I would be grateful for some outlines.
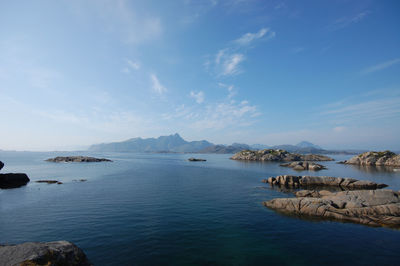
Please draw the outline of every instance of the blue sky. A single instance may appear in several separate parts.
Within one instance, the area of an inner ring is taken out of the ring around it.
[[[294,144],[302,140],[308,140],[326,148],[400,149],[400,3],[396,1],[325,1],[187,0],[165,1],[88,0],[44,1],[22,1],[0,1],[0,149],[33,150],[76,149],[95,143],[123,140],[134,137],[155,137],[179,132],[186,140],[206,139],[215,143],[229,144],[235,142],[254,144]]]

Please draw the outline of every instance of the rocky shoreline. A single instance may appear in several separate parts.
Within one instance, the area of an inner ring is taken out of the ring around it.
[[[325,155],[307,154],[304,155],[302,154],[291,153],[285,150],[263,149],[265,150],[244,150],[233,155],[230,159],[237,160],[260,161],[278,161],[276,162],[283,161],[333,161],[333,159]]]
[[[60,163],[61,162],[112,162],[111,160],[103,158],[99,158],[84,156],[56,156],[58,157],[46,159],[45,161],[52,162]]]
[[[57,241],[55,242],[47,242],[43,243],[39,242],[28,242],[17,245],[0,245],[0,266],[29,265],[64,265],[87,266],[92,265],[82,250],[71,242],[65,241]]]

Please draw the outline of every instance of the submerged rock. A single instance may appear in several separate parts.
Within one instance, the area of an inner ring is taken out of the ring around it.
[[[236,160],[241,160],[262,161],[333,161],[333,159],[327,156],[322,155],[310,154],[303,155],[301,154],[291,153],[285,150],[263,149],[265,150],[254,150],[256,151],[248,150],[244,150],[235,154],[231,159]]]
[[[59,157],[51,158],[50,158],[45,161],[54,162],[112,162],[111,160],[103,158],[99,158],[83,156],[65,156],[67,157],[57,156]]]
[[[281,164],[280,166],[293,168],[295,170],[300,171],[305,170],[309,170],[318,171],[323,169],[327,169],[326,167],[320,164],[314,163],[315,162],[310,162],[296,161],[296,162]]]
[[[55,184],[64,184],[60,181],[56,180],[39,180],[34,182],[39,183]]]
[[[331,219],[358,223],[373,226],[379,226],[400,227],[400,193],[392,190],[368,190],[346,191],[337,192],[321,191],[311,191],[300,191],[296,193],[297,198],[279,198],[264,202],[265,206],[280,212],[302,216],[319,217],[325,219]]]
[[[4,189],[11,188],[17,188],[26,185],[30,180],[26,174],[24,173],[7,173],[3,174],[0,174],[0,188]]]
[[[192,157],[187,160],[189,161],[206,161],[206,159],[194,158]]]
[[[322,176],[303,176],[285,175],[281,175],[276,177],[271,177],[267,179],[262,180],[262,182],[271,184],[272,185],[276,185],[296,188],[301,187],[336,187],[348,190],[363,189],[374,189],[387,187],[387,184],[380,184],[370,181],[366,181],[349,178],[334,177]]]
[[[348,160],[342,162],[340,163],[368,166],[400,166],[400,154],[396,154],[390,151],[384,151],[378,152],[372,151],[370,152],[366,152],[355,156]]]
[[[49,242],[45,243],[33,242],[29,242],[17,245],[0,245],[0,266],[27,265],[64,265],[87,266],[92,265],[88,260],[86,256],[82,250],[72,243],[67,241],[58,241],[56,242]]]

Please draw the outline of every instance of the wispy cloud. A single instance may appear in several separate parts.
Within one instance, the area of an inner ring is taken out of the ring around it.
[[[204,101],[205,95],[204,97],[204,92],[202,91],[197,92],[197,93],[193,91],[190,92],[190,97],[195,99],[195,101],[199,104],[203,103]]]
[[[266,39],[270,39],[275,37],[276,33],[272,31],[268,28],[263,28],[258,31],[259,32],[253,33],[247,33],[242,36],[234,41],[237,44],[242,46],[246,46],[249,45],[255,41],[264,37],[264,35]]]
[[[276,33],[267,28],[261,28],[258,32],[254,33],[246,33],[237,39],[233,40],[228,46],[224,48],[219,50],[215,55],[213,60],[207,59],[204,65],[207,71],[210,69],[210,65],[215,67],[215,72],[220,76],[233,76],[242,73],[243,71],[240,67],[241,63],[247,59],[245,55],[247,49],[251,48],[251,44],[254,44],[257,40],[264,39],[270,39],[274,37]]]
[[[358,23],[365,19],[371,12],[369,10],[365,10],[365,11],[359,13],[355,15],[346,17],[342,17],[336,20],[330,25],[329,24],[328,29],[333,30],[338,30],[349,26],[353,24]]]
[[[123,60],[126,62],[126,68],[125,66],[122,70],[122,72],[127,74],[131,73],[132,70],[135,71],[139,70],[141,66],[139,62],[137,61],[135,61],[128,59]]]
[[[399,63],[400,63],[400,58],[396,58],[394,59],[377,64],[378,65],[371,66],[361,71],[362,74],[367,74],[379,71],[390,67]]]
[[[158,78],[155,74],[150,74],[150,78],[152,83],[152,90],[157,93],[161,95],[162,94],[166,92],[167,92],[167,88],[163,86],[160,82]]]

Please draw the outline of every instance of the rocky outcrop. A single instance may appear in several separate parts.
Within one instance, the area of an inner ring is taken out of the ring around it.
[[[281,175],[276,177],[270,177],[267,179],[262,180],[262,182],[271,184],[272,185],[276,185],[294,188],[305,187],[334,187],[346,190],[367,189],[375,189],[387,187],[387,184],[378,184],[374,182],[368,181],[358,180],[350,178],[333,177],[321,176],[303,176],[285,175]]]
[[[308,170],[317,171],[325,169],[327,169],[326,167],[320,164],[315,163],[311,162],[307,162],[297,161],[299,162],[294,162],[282,164],[280,166],[293,168],[295,170],[299,171]]]
[[[4,166],[4,164],[1,160],[0,163],[0,171]]]
[[[400,193],[392,190],[358,190],[356,191],[347,191],[335,192],[323,191],[301,191],[296,194],[297,198],[278,198],[262,203],[267,207],[283,213],[307,217],[317,217],[325,219],[330,219],[358,223],[373,226],[379,226],[400,227]]]
[[[195,162],[198,161],[207,161],[205,159],[195,158],[192,157],[187,160],[189,161]]]
[[[0,187],[1,189],[16,188],[26,185],[30,180],[26,174],[24,173],[7,173],[5,174],[0,174]]]
[[[75,245],[67,241],[59,241],[55,242],[49,242],[45,243],[33,242],[29,242],[17,245],[0,245],[0,266],[29,265],[60,265],[65,266],[69,265],[80,266],[87,266],[91,265],[83,251]]]
[[[284,150],[265,149],[263,150],[254,150],[256,151],[248,150],[244,150],[235,154],[231,159],[236,160],[262,161],[333,161],[333,159],[327,156],[322,155],[310,154],[303,155],[301,154],[291,153]]]
[[[45,161],[52,162],[58,162],[56,163],[63,162],[111,162],[111,160],[103,158],[99,158],[83,156],[67,156],[65,157],[59,156],[57,157],[48,159]]]
[[[399,167],[400,165],[400,154],[396,154],[390,151],[384,151],[378,152],[372,151],[370,152],[366,152],[355,156],[348,160],[342,162],[340,163],[368,166],[388,166]]]

